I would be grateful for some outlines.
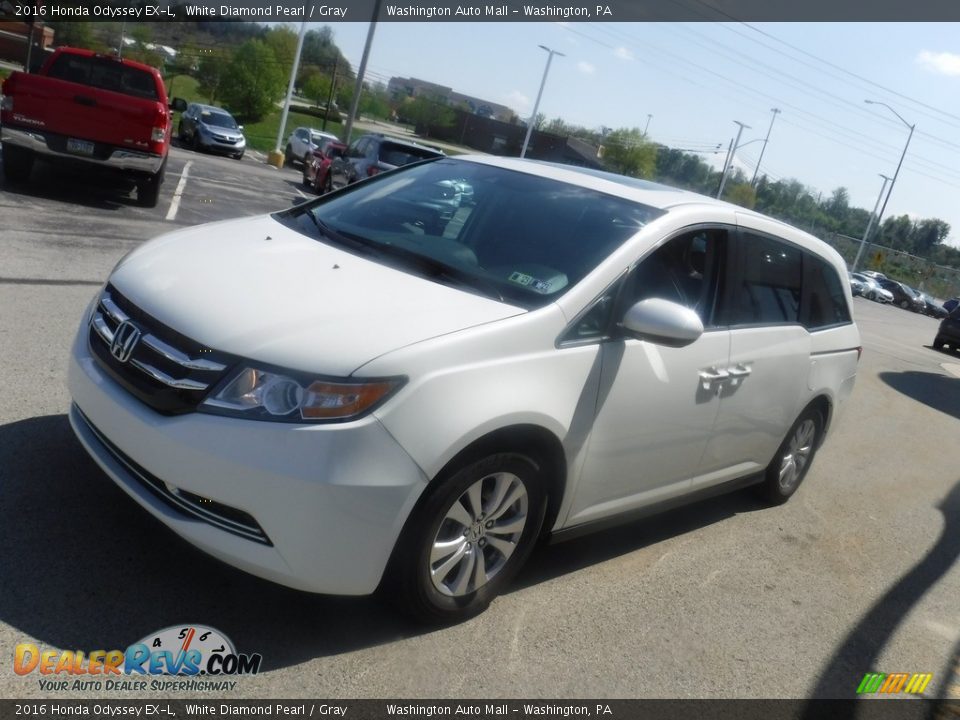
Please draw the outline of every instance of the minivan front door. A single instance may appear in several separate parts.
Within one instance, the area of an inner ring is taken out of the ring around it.
[[[729,359],[730,331],[713,323],[720,274],[725,263],[727,229],[699,228],[674,237],[644,259],[626,279],[617,304],[618,317],[636,301],[658,297],[693,308],[703,320],[706,332],[688,346],[676,348],[622,336],[600,344],[602,366],[595,415],[574,497],[565,525],[577,525],[687,493],[693,477],[698,474],[702,455],[712,433],[719,406],[719,391]]]

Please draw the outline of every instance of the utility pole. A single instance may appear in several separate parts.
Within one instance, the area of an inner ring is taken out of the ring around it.
[[[777,108],[772,108],[771,111],[773,113],[766,137],[765,137],[763,145],[754,173],[753,177],[751,180],[751,185],[754,185],[756,181],[760,165],[762,161],[769,139],[776,116],[782,111]]]
[[[877,104],[882,105],[892,112],[910,131],[904,147],[894,175],[890,182],[890,186],[876,220],[877,225],[879,225],[889,199],[897,179],[916,126],[916,124],[910,124],[898,113],[889,105],[884,102],[865,100],[866,104]]]
[[[741,135],[744,129],[749,129],[751,128],[738,120],[733,122],[739,126],[737,135],[731,146],[731,150],[728,154],[728,159],[725,165],[717,195],[718,200],[722,197],[722,193],[726,183],[730,168],[732,167],[735,153],[738,148]]]
[[[328,118],[331,109],[331,105],[335,90],[339,60],[339,52],[335,57],[335,63],[331,80],[330,88],[326,105],[322,126],[322,130],[326,131]]]
[[[887,182],[892,179],[880,173],[880,175],[883,179],[883,183],[872,213],[869,219],[868,225],[862,238],[852,266],[851,271],[856,271],[858,267],[865,249],[869,236],[877,219],[877,209],[887,187]]]
[[[382,0],[376,0],[374,5],[373,14],[369,28],[359,68],[357,74],[353,97],[351,102],[351,106],[344,132],[344,137],[343,142],[349,145],[363,87],[363,80],[366,68],[380,10]]]
[[[651,119],[652,119],[652,114],[648,114],[647,117],[647,121],[643,132],[644,136],[647,136],[648,131]]]
[[[521,159],[525,157],[534,126],[535,121],[541,99],[553,57],[555,54],[564,58],[565,54],[559,52],[551,49],[543,45],[539,45],[540,48],[548,52],[548,58],[533,110],[529,119],[525,138],[522,147],[520,155]]]
[[[296,77],[299,65],[304,39],[306,33],[307,25],[307,21],[302,21],[296,47],[295,56],[288,85],[286,97],[282,113],[274,152],[269,154],[268,159],[268,163],[279,167],[283,166],[285,159],[280,149],[285,131]]]

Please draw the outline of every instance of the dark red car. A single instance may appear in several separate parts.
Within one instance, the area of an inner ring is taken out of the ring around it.
[[[330,173],[329,171],[334,158],[343,157],[347,149],[345,144],[326,138],[320,145],[314,149],[303,164],[303,184],[321,194],[332,191],[332,187]]]

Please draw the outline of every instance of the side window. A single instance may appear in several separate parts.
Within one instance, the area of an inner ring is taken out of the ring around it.
[[[851,318],[842,283],[834,267],[822,259],[809,253],[804,253],[804,284],[801,308],[801,321],[809,330],[851,322]]]
[[[626,292],[626,306],[648,298],[661,298],[675,302],[695,310],[700,316],[705,326],[711,325],[717,296],[718,280],[722,255],[726,246],[727,231],[719,229],[702,229],[681,235],[668,241],[643,260],[628,281]]]
[[[800,321],[801,288],[803,273],[802,251],[790,244],[747,231],[740,234],[740,262],[731,296],[732,305],[728,321],[730,325],[795,323]]]
[[[352,145],[348,153],[349,157],[357,158],[361,158],[365,156],[365,151],[369,141],[365,139],[360,139]]]

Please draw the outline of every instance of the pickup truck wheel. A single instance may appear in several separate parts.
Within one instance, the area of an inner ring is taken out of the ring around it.
[[[155,175],[141,180],[137,182],[137,201],[139,206],[150,208],[157,207],[160,189],[165,174],[166,160],[160,169]]]
[[[33,165],[34,157],[32,153],[28,150],[8,144],[4,144],[2,148],[2,155],[4,175],[7,180],[11,182],[27,182]]]

